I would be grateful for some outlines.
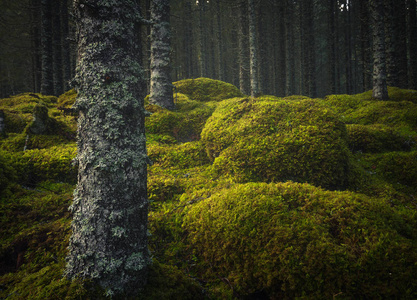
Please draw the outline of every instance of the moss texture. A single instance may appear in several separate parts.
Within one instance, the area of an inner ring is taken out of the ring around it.
[[[416,91],[389,88],[390,100],[382,103],[372,98],[372,91],[356,95],[334,95],[314,100],[304,96],[243,98],[241,94],[225,93],[220,97],[218,92],[231,85],[208,79],[177,81],[185,90],[174,92],[176,109],[170,112],[157,106],[146,105],[152,115],[146,118],[147,152],[154,165],[148,167],[149,227],[148,242],[155,263],[149,269],[148,284],[142,292],[125,298],[132,299],[372,299],[416,299],[417,222],[416,97]],[[74,139],[77,117],[66,114],[59,107],[71,108],[77,95],[73,89],[57,98],[28,93],[0,100],[0,109],[6,113],[6,135],[0,138],[0,299],[106,299],[105,291],[93,282],[81,280],[70,281],[63,278],[68,242],[71,233],[68,207],[72,201],[77,169],[72,160],[77,153]],[[34,107],[41,102],[47,107],[49,117],[56,120],[59,129],[52,133],[40,135],[30,134],[27,143],[25,130],[32,120]],[[123,227],[119,226],[111,232],[116,235],[123,235]]]
[[[203,272],[209,277],[225,277],[238,294],[253,294],[258,291],[264,291],[270,298],[293,299],[300,297],[311,299],[330,299],[335,295],[341,295],[344,299],[392,297],[396,295],[411,298],[416,296],[417,282],[408,280],[417,270],[415,263],[417,252],[413,241],[416,237],[416,213],[414,209],[402,210],[392,209],[389,203],[348,192],[329,192],[309,185],[288,182],[275,184],[257,183],[242,184],[213,195],[209,198],[201,201],[188,210],[183,224]]]
[[[216,102],[235,97],[242,97],[243,95],[240,90],[231,84],[220,81],[207,78],[199,78],[195,79],[188,79],[179,81],[173,83],[175,87],[173,91],[187,95],[190,99],[200,101],[216,101]]]
[[[238,182],[259,181],[282,181],[291,180],[310,183],[329,188],[340,188],[348,185],[349,167],[349,152],[346,141],[346,129],[333,112],[316,101],[310,99],[289,101],[266,98],[261,99],[245,98],[236,98],[221,103],[207,123],[202,133],[202,140],[206,147],[209,155],[214,161],[214,169],[221,174],[227,173],[233,176]]]

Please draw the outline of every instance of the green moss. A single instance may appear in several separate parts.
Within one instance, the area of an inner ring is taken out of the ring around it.
[[[399,297],[412,298],[417,296],[417,280],[411,279],[416,272],[417,247],[413,241],[416,237],[417,216],[414,209],[395,210],[387,202],[348,192],[329,192],[309,185],[289,182],[276,184],[256,183],[241,184],[225,190],[195,204],[188,209],[183,225],[188,235],[196,256],[196,261],[206,279],[224,278],[238,294],[247,296],[262,290],[269,298],[292,299],[299,297],[311,299],[330,299],[337,294],[347,299],[362,298],[392,298]]]
[[[17,175],[15,169],[9,164],[8,160],[3,157],[1,150],[0,153],[0,199],[5,197],[9,197],[11,193],[9,189],[10,185],[12,185],[17,179]]]
[[[239,89],[231,84],[220,81],[207,78],[198,78],[196,79],[189,79],[178,81],[173,83],[175,87],[174,91],[187,95],[190,99],[204,102],[209,101],[221,101],[225,99],[244,96]]]
[[[196,281],[185,275],[176,267],[159,263],[158,261],[154,261],[154,262],[150,269],[148,283],[140,294],[136,299],[144,300],[165,299],[182,299],[186,300],[188,299],[192,300],[196,299],[207,299],[204,294],[202,289]]]
[[[190,168],[207,164],[210,162],[206,154],[204,146],[201,142],[197,141],[198,142],[190,142],[178,145],[168,145],[152,144],[148,146],[148,154],[153,163],[157,164],[164,167],[172,167],[184,169]]]
[[[210,116],[214,110],[214,106],[209,103],[202,103],[183,97],[181,101],[176,104],[177,110],[173,111],[167,110],[155,105],[150,105],[146,106],[146,110],[150,111],[153,114],[149,117],[147,117],[145,122],[147,134],[167,135],[172,137],[181,142],[199,140],[201,131],[206,121]]]
[[[61,146],[55,146],[45,149],[35,149],[22,152],[13,152],[3,151],[2,154],[9,162],[12,168],[16,170],[19,182],[25,184],[35,184],[40,181],[49,180],[68,182],[75,183],[77,169],[71,164],[76,154],[76,146],[73,144],[66,144]]]
[[[409,132],[417,130],[417,103],[414,99],[415,91],[411,91],[395,89],[389,89],[399,98],[392,98],[388,101],[381,101],[373,100],[372,97],[368,97],[370,92],[356,95],[332,95],[325,98],[324,103],[332,107],[335,112],[338,113],[343,121],[348,124],[360,124],[364,125],[381,124],[396,128],[398,130]]]
[[[353,151],[370,152],[379,152],[394,151],[409,150],[417,143],[417,134],[406,135],[396,130],[389,126],[380,124],[368,125],[349,124],[347,128],[349,144],[349,148]]]
[[[348,185],[349,167],[349,152],[346,141],[346,128],[331,111],[316,101],[310,99],[297,101],[263,100],[244,98],[238,98],[225,101],[221,103],[208,121],[202,133],[202,140],[206,147],[209,155],[214,161],[214,170],[221,174],[231,174],[238,182],[257,181],[281,181],[292,180],[302,182],[307,182],[329,188],[341,188]]]
[[[362,159],[368,171],[375,176],[382,178],[387,182],[389,182],[395,185],[402,185],[412,189],[415,194],[417,187],[417,151],[413,151],[411,152],[393,152],[377,154],[370,154],[362,156]]]
[[[57,102],[59,107],[71,107],[75,102],[77,95],[77,91],[76,93],[75,89],[71,89],[73,90],[70,90],[58,97]]]
[[[177,177],[170,175],[164,174],[161,176],[149,176],[147,188],[148,190],[148,197],[151,202],[160,202],[171,201],[173,200],[184,192],[184,187],[181,181],[176,178]]]

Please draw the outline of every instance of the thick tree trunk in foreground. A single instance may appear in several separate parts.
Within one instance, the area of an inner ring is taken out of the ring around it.
[[[167,109],[174,109],[173,92],[173,88],[171,76],[171,66],[170,57],[171,47],[170,16],[170,7],[169,0],[152,0],[151,5],[151,18],[153,23],[151,30],[151,54],[150,71],[151,69],[150,95],[149,100],[151,104],[156,104]]]
[[[373,56],[374,60],[373,67],[373,97],[380,100],[384,100],[388,99],[386,68],[385,40],[384,15],[384,11],[383,0],[370,0],[371,13],[372,17],[373,43]]]
[[[138,57],[139,53],[135,33],[135,26],[141,17],[135,0],[74,0],[75,17],[77,22],[78,58],[75,85],[78,92],[75,108],[79,111],[78,126],[78,181],[71,210],[73,214],[72,231],[67,259],[66,276],[70,278],[82,278],[91,279],[105,289],[108,295],[133,292],[146,284],[147,271],[150,260],[147,244],[147,222],[148,204],[146,187],[147,173],[147,162],[144,121],[142,72]]]

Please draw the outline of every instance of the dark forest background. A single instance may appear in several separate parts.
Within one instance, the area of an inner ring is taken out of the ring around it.
[[[353,0],[256,0],[258,77],[260,93],[281,96],[299,94],[315,97],[338,93],[352,94],[372,89],[372,34],[369,1]],[[0,0],[0,97],[26,92],[40,92],[47,94],[59,95],[71,88],[70,82],[75,70],[76,50],[74,22],[72,16],[72,0],[53,1],[49,0]],[[249,69],[249,55],[247,1],[235,0],[172,0],[171,5],[173,81],[189,78],[206,77],[222,80],[234,84],[246,94],[250,94]],[[387,67],[387,85],[403,88],[417,89],[417,28],[415,0],[384,0]],[[142,63],[149,79],[149,26],[140,26],[137,31],[142,47]],[[139,0],[144,17],[149,18],[149,0]]]

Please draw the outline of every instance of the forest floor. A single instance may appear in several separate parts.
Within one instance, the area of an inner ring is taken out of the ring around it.
[[[331,95],[317,100],[302,96],[278,97],[265,95],[257,98],[246,97],[233,85],[205,78],[175,82],[175,110],[171,111],[147,103],[145,108],[153,114],[146,121],[148,155],[153,163],[148,169],[149,229],[151,234],[149,244],[154,263],[151,269],[147,287],[133,299],[372,299],[378,298],[417,299],[417,91],[389,87],[389,101],[373,100],[371,91],[355,95]],[[71,162],[76,155],[76,116],[69,110],[77,97],[73,90],[57,97],[28,93],[0,99],[0,109],[5,115],[5,132],[0,138],[0,299],[105,299],[102,291],[92,284],[81,280],[69,281],[62,276],[71,228],[71,216],[68,210],[77,178],[77,171]],[[39,121],[32,120],[35,113]]]

